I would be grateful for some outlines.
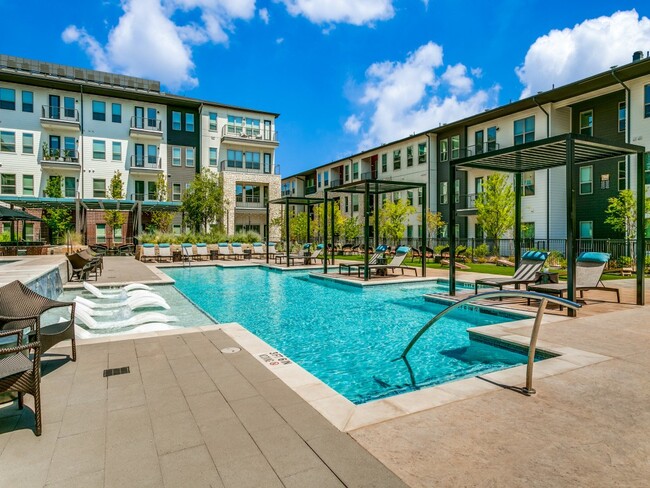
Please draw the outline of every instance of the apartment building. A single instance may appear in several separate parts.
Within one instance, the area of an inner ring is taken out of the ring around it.
[[[280,186],[279,168],[275,163],[275,150],[278,144],[275,122],[279,115],[163,93],[156,81],[0,55],[0,201],[24,208],[39,216],[46,205],[61,205],[74,210],[75,227],[85,235],[88,243],[118,244],[130,241],[147,226],[147,212],[156,208],[178,212],[183,194],[196,174],[204,167],[223,172],[228,199],[229,233],[244,226],[264,232],[257,210],[238,206],[238,188],[256,187],[250,191],[250,203],[260,203],[279,196]],[[54,202],[47,200],[44,190],[51,176],[61,177],[63,198]],[[26,224],[25,240],[49,240],[48,230],[44,224]],[[122,228],[107,228],[104,218],[105,209],[122,210],[126,218]],[[115,172],[120,173],[124,190],[123,200],[114,203],[107,191]],[[161,174],[165,179],[168,202],[157,202],[156,184]],[[231,179],[230,150],[235,150],[233,161],[239,177]],[[183,230],[180,214],[174,218],[174,232]]]
[[[283,179],[282,194],[286,196],[321,196],[323,188],[364,179],[396,180],[428,183],[428,208],[442,213],[444,222],[449,222],[449,198],[453,192],[456,211],[456,236],[462,238],[483,238],[485,233],[476,220],[476,197],[482,192],[485,179],[492,171],[467,168],[457,171],[455,180],[450,182],[450,164],[464,158],[525,144],[566,133],[580,134],[615,143],[630,143],[650,148],[650,60],[637,52],[633,62],[567,85],[413,135]],[[609,199],[624,189],[635,189],[636,175],[631,166],[634,157],[625,156],[576,165],[574,177],[579,183],[576,195],[579,238],[623,238],[604,222]],[[521,173],[521,219],[524,236],[538,240],[566,238],[566,175],[564,166]],[[339,204],[347,216],[361,210],[359,201],[342,197]],[[408,222],[405,238],[419,235],[416,228],[418,211]],[[646,152],[646,183],[650,185],[650,156]],[[393,198],[407,198],[417,207],[416,195],[394,195]],[[442,227],[438,237],[445,237],[449,229]]]

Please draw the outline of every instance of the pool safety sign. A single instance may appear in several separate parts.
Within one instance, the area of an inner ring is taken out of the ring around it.
[[[281,353],[277,351],[274,351],[269,353],[259,355],[259,358],[270,367],[285,365],[291,364],[291,360],[290,360],[285,356]]]

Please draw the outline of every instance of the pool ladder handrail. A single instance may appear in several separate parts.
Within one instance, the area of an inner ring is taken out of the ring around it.
[[[484,299],[509,297],[533,299],[539,300],[539,304],[532,332],[528,351],[528,355],[526,379],[526,385],[523,389],[523,393],[529,396],[536,393],[535,389],[532,386],[533,372],[533,368],[536,351],[536,347],[539,331],[544,313],[548,302],[554,303],[575,310],[580,309],[582,305],[566,299],[542,293],[519,290],[501,290],[472,295],[449,306],[435,316],[419,330],[406,347],[400,356],[392,361],[404,360],[413,379],[412,372],[406,356],[414,345],[427,330],[442,318],[455,309],[475,300]]]

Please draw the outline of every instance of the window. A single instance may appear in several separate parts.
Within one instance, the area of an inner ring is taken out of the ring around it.
[[[420,188],[418,188],[418,205],[422,205],[423,203],[423,190],[420,186]]]
[[[522,196],[530,196],[535,195],[535,172],[523,172],[522,175]]]
[[[242,127],[243,121],[242,117],[238,116],[228,115],[228,119],[227,132],[234,134],[242,134]]]
[[[246,162],[246,168],[248,169],[259,170],[260,168],[260,153],[258,152],[248,152],[245,154]]]
[[[15,110],[15,90],[7,88],[0,88],[0,109]]]
[[[64,117],[68,119],[72,119],[77,120],[77,118],[75,112],[75,99],[72,97],[64,97]]]
[[[460,200],[460,180],[458,179],[456,179],[454,183],[454,189],[455,193],[454,198],[455,203],[458,204]]]
[[[157,122],[157,112],[156,108],[149,107],[148,109],[147,107],[147,122],[146,124],[148,129],[156,130],[158,129]]]
[[[514,120],[514,144],[517,145],[535,141],[535,116],[531,116],[524,119]]]
[[[64,182],[64,196],[68,198],[74,198],[76,195],[76,181],[75,177],[65,177]]]
[[[76,141],[74,137],[66,136],[64,139],[63,156],[68,159],[76,158]]]
[[[589,165],[580,167],[579,172],[579,194],[584,195],[593,193],[593,185],[592,178],[593,166]]]
[[[603,189],[609,189],[610,187],[610,175],[608,174],[602,174],[600,178],[600,188]]]
[[[246,118],[246,136],[252,136],[256,137],[261,136],[260,127],[260,120],[258,119]]]
[[[483,154],[484,150],[484,130],[480,130],[475,132],[475,154]]]
[[[179,147],[173,147],[172,150],[172,166],[181,166],[181,148]]]
[[[34,235],[34,224],[25,222],[23,225],[24,225],[24,230],[25,240],[28,241],[33,241],[35,240]]]
[[[112,122],[115,123],[121,123],[122,121],[122,108],[121,104],[117,103],[112,103],[111,112],[112,110]]]
[[[407,205],[412,206],[413,204],[413,191],[409,190],[405,193],[407,193],[407,199],[406,197],[407,203]]]
[[[104,179],[93,179],[93,197],[96,198],[105,198],[106,196],[106,180]]]
[[[28,112],[33,113],[34,109],[33,100],[33,92],[29,91],[22,91],[22,111],[24,112]]]
[[[344,174],[345,182],[348,182],[350,178],[350,167],[349,165],[345,165],[344,168]]]
[[[396,202],[400,200],[401,198],[401,193],[399,192],[393,192],[392,197],[393,202]]]
[[[329,171],[325,171],[324,174],[324,185],[325,187],[329,186]]]
[[[626,128],[626,102],[620,102],[618,105],[618,132],[625,132]]]
[[[172,111],[172,130],[180,131],[181,129],[181,113],[176,111]]]
[[[644,86],[644,117],[649,119],[650,115],[650,84]],[[1,92],[1,88],[0,91],[0,100],[2,99]],[[0,103],[0,108],[3,108],[1,102]]]
[[[411,225],[407,225],[406,234],[407,239],[409,239],[413,238],[413,226]]]
[[[217,113],[213,112],[209,112],[209,130],[212,131],[216,131],[217,129]]]
[[[408,146],[407,149],[407,167],[413,166],[413,148],[412,146]]]
[[[352,197],[352,211],[354,212],[358,212],[359,210],[359,194],[353,194]]]
[[[186,167],[193,167],[195,164],[195,149],[193,148],[187,147],[186,150]]]
[[[264,173],[269,174],[271,173],[272,167],[272,155],[269,153],[264,153]]]
[[[493,151],[497,149],[497,128],[498,127],[494,126],[493,127],[489,127],[487,130],[487,151]]]
[[[15,132],[5,131],[0,131],[0,152],[16,152],[15,136]]]
[[[106,120],[106,102],[93,100],[92,103],[92,112],[93,112],[92,116],[93,120],[104,121]]]
[[[349,198],[350,197],[346,196],[344,198],[344,211],[345,213],[349,213]]]
[[[447,204],[448,202],[447,187],[447,182],[440,182],[439,203],[442,204]]]
[[[399,170],[401,167],[401,149],[398,149],[393,151],[393,170]]]
[[[116,243],[122,243],[122,226],[117,226],[113,228],[113,242]]]
[[[427,148],[426,143],[422,143],[418,144],[418,164],[422,164],[426,163],[427,155]]]
[[[153,181],[149,181],[148,183],[147,181],[147,198],[150,200],[157,200],[158,198],[157,184]]]
[[[194,132],[194,114],[190,113],[186,113],[185,122],[185,130],[189,132]]]
[[[590,110],[579,113],[580,134],[589,136],[593,136],[593,110]]]
[[[0,193],[8,195],[16,195],[16,179],[15,174],[0,174]]]
[[[317,187],[320,188],[321,188],[322,184],[322,175],[323,174],[319,173],[317,175]]]
[[[113,141],[112,144],[112,160],[115,161],[121,161],[122,157],[122,146],[121,142],[117,141]]]
[[[99,243],[106,243],[106,224],[96,224],[96,242]]]
[[[649,185],[650,183],[650,153],[645,153],[644,156],[644,163],[645,181],[645,185]]]
[[[227,153],[227,166],[231,168],[243,168],[243,152],[239,150],[233,150],[229,149]]]
[[[442,139],[439,144],[440,152],[440,161],[443,162],[448,160],[448,140],[446,139]]]
[[[626,182],[627,184],[626,177],[626,161],[624,160],[618,162],[618,190],[620,191],[626,189]]]
[[[61,145],[60,136],[58,136],[50,135],[49,140],[49,149],[50,155],[53,159],[57,159],[60,155]]]
[[[23,175],[23,195],[26,196],[34,196],[34,176],[32,175]]]
[[[34,152],[34,135],[31,133],[23,133],[23,153],[28,154],[33,154]]]
[[[451,159],[458,159],[460,156],[460,135],[456,135],[451,137]]]
[[[354,163],[353,164],[353,180],[355,180],[359,178],[359,164],[360,163],[356,162]]]
[[[181,184],[176,184],[176,183],[172,185],[172,200],[175,201],[180,201],[181,199]]]
[[[582,239],[592,239],[593,237],[593,221],[581,221],[579,224],[579,238]]]
[[[99,140],[93,140],[93,159],[104,160],[106,159],[106,152],[105,141]]]
[[[477,195],[483,193],[484,189],[483,187],[484,181],[484,177],[478,177],[476,178],[475,179],[475,194]]]
[[[210,149],[209,147],[209,165],[212,166],[216,167],[218,162],[217,159],[218,159],[217,148],[215,148],[211,147]]]
[[[387,154],[385,153],[381,155],[381,166],[382,170],[380,170],[384,173],[387,172]]]

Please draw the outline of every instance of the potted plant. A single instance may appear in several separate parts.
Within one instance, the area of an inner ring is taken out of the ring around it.
[[[43,160],[50,160],[50,154],[49,147],[47,143],[48,142],[43,142],[42,147]]]
[[[63,155],[66,162],[70,162],[71,160],[71,151],[67,149],[65,149]]]
[[[60,153],[61,152],[57,149],[53,149],[50,151],[50,155],[53,160],[58,160]]]

